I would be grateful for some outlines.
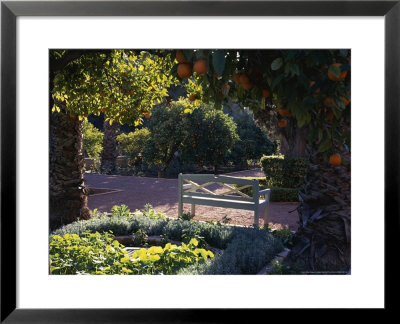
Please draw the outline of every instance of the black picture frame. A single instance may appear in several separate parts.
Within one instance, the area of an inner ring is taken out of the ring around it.
[[[1,1],[1,242],[1,265],[1,323],[83,323],[174,322],[178,323],[235,321],[238,315],[249,310],[216,309],[211,313],[193,309],[46,309],[16,309],[16,276],[16,201],[17,195],[16,172],[16,53],[16,20],[18,16],[192,16],[194,12],[199,16],[384,16],[385,22],[385,207],[385,309],[390,309],[393,304],[388,297],[398,282],[398,276],[388,265],[388,254],[395,258],[398,253],[391,251],[393,245],[389,244],[389,239],[398,236],[399,226],[400,197],[398,185],[400,177],[399,168],[400,147],[399,143],[400,115],[400,0],[394,1],[146,1]],[[265,310],[250,310],[253,318],[258,315],[265,318]]]

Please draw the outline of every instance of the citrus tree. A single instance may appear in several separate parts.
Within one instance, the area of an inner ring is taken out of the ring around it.
[[[276,127],[283,132],[293,125],[303,130],[307,140],[305,146],[309,160],[309,168],[304,185],[299,193],[301,203],[298,209],[300,226],[295,238],[295,245],[287,259],[291,264],[300,263],[305,269],[322,270],[347,270],[350,266],[350,105],[350,50],[201,50],[179,50],[174,52],[177,62],[170,73],[182,79],[191,78],[201,89],[201,100],[214,103],[218,107],[223,102],[229,100],[248,107],[256,113],[261,112],[276,116]]]
[[[163,101],[168,95],[168,87],[177,82],[176,78],[167,73],[173,66],[173,60],[167,52],[150,53],[146,51],[116,50],[51,50],[49,54],[50,58],[49,98],[50,104],[50,224],[52,228],[81,219],[91,218],[87,205],[87,192],[83,178],[84,167],[82,133],[82,124],[89,114],[96,114],[105,113],[107,122],[111,125],[117,123],[123,123],[139,125],[143,119],[149,117],[153,106]],[[103,154],[109,146],[104,146]],[[115,150],[114,144],[110,149]]]
[[[189,100],[171,101],[171,103],[154,107],[152,116],[149,123],[148,130],[150,131],[150,135],[143,153],[144,160],[157,166],[160,167],[159,177],[164,177],[167,169],[183,141],[186,136],[185,121],[185,114],[191,111],[192,106]]]
[[[222,112],[222,110],[216,110],[209,106],[201,105],[191,113],[185,116],[185,120],[186,136],[180,148],[180,158],[187,163],[194,164],[200,166],[213,166],[215,174],[219,165],[225,163],[227,157],[231,152],[234,144],[240,139],[236,132],[237,127],[232,118]]]

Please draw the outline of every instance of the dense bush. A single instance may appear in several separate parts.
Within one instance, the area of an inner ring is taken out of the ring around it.
[[[244,114],[243,116],[240,116],[235,119],[237,126],[237,133],[240,139],[235,144],[231,152],[228,157],[229,161],[236,165],[246,166],[248,160],[259,160],[264,155],[268,155],[273,154],[276,150],[276,143],[271,142],[268,138],[266,132],[262,131],[256,124],[252,116],[248,114]]]
[[[118,149],[121,154],[128,156],[130,165],[135,165],[140,163],[142,159],[142,155],[145,148],[150,137],[150,133],[148,129],[142,128],[143,129],[138,129],[133,132],[126,134],[123,133],[117,136]]]
[[[202,166],[217,166],[225,162],[235,143],[239,138],[236,132],[236,125],[231,117],[218,110],[213,109],[202,105],[195,109],[192,113],[185,116],[186,136],[179,150],[181,161],[188,163],[196,164]]]
[[[62,237],[57,235],[50,236],[50,274],[175,274],[182,268],[195,263],[199,263],[215,256],[212,252],[197,247],[199,242],[195,239],[191,239],[188,244],[183,243],[179,246],[168,244],[164,247],[154,246],[147,249],[143,248],[133,253],[130,257],[119,242],[112,239],[111,233],[99,234],[101,233],[84,233],[80,236],[75,234],[66,234]]]
[[[304,178],[306,173],[306,160],[301,158],[295,158],[289,159],[282,156],[263,156],[260,161],[261,165],[266,177],[266,184],[271,187],[292,188],[300,188],[304,182]]]
[[[186,100],[181,100],[165,105],[161,105],[153,108],[151,117],[148,128],[150,135],[143,153],[143,158],[148,164],[152,164],[160,167],[161,171],[164,173],[172,161],[182,142],[186,135],[185,120],[184,122],[185,111],[191,104]]]
[[[255,179],[259,180],[259,190],[267,189],[267,188],[271,189],[270,197],[270,201],[273,202],[298,202],[299,200],[298,193],[298,189],[294,188],[290,188],[272,187],[267,185],[267,180],[263,177],[244,177],[247,179]],[[244,193],[250,196],[253,196],[253,189],[254,188],[251,187],[240,190]]]
[[[214,258],[202,264],[197,264],[180,270],[179,274],[202,274],[206,275],[215,274],[255,274],[259,272],[264,265],[271,261],[276,254],[283,250],[283,246],[281,240],[273,236],[266,230],[254,230],[252,231],[242,231],[233,237],[232,241],[222,253]]]
[[[84,151],[87,155],[89,157],[93,159],[99,158],[101,153],[103,149],[103,138],[104,134],[89,122],[88,121],[84,121],[83,126],[83,145]]]

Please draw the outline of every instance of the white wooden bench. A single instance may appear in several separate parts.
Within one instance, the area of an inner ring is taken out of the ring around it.
[[[191,215],[195,216],[195,205],[205,205],[219,207],[241,209],[254,211],[254,225],[258,227],[259,221],[259,214],[260,210],[264,209],[264,226],[268,226],[268,209],[269,205],[270,189],[259,190],[259,181],[255,179],[246,179],[228,176],[224,176],[205,174],[179,174],[178,181],[178,215],[182,217],[183,203],[187,203],[191,204]],[[213,192],[205,187],[216,184],[221,188],[226,189],[226,191]],[[248,187],[253,187],[253,198],[240,191]],[[260,200],[261,195],[266,197]]]

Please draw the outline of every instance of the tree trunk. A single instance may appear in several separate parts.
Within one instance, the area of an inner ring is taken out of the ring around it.
[[[316,148],[312,148],[312,154],[310,158],[309,168],[305,183],[299,193],[301,197],[301,203],[298,210],[300,226],[294,238],[294,247],[286,259],[292,267],[298,267],[307,271],[348,271],[350,267],[351,245],[350,226],[351,222],[350,211],[350,155],[342,152],[342,158],[347,161],[346,165],[332,166],[322,159],[317,153]]]
[[[50,205],[50,228],[54,229],[66,224],[68,224],[80,219],[90,219],[90,214],[87,205],[87,190],[84,184],[84,163],[82,130],[83,124],[77,117],[71,117],[64,111],[59,113],[50,113],[50,140],[49,183]]]
[[[307,130],[306,128],[298,128],[296,120],[290,120],[290,121],[287,127],[282,129],[279,135],[280,139],[280,148],[281,154],[285,155],[286,158],[304,158],[306,155]]]
[[[117,149],[116,132],[118,128],[118,124],[114,122],[110,125],[109,121],[104,120],[104,125],[103,149],[101,156],[101,172],[107,174],[111,174],[116,172]]]

